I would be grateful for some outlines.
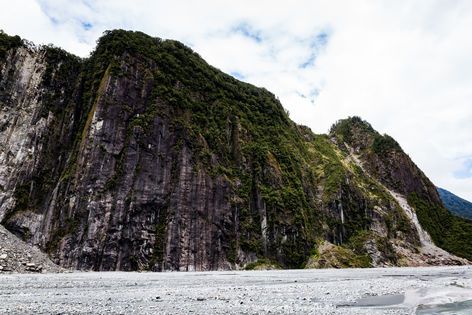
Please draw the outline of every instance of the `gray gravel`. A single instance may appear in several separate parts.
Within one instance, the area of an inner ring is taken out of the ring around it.
[[[39,248],[30,245],[21,240],[16,236],[0,225],[0,274],[13,272],[24,273],[58,272],[64,270],[52,262],[45,253],[41,252]]]
[[[0,313],[19,314],[177,314],[392,314],[413,314],[419,304],[438,304],[468,300],[472,299],[472,267],[431,267],[427,268],[396,268],[372,269],[256,271],[177,273],[80,272],[56,274],[0,274]]]

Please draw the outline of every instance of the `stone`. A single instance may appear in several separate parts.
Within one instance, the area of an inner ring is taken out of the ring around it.
[[[0,262],[3,268],[3,272],[7,271],[22,272],[28,271],[29,272],[40,272],[44,269],[54,272],[60,271],[59,267],[50,261],[46,254],[42,253],[36,249],[34,249],[31,245],[26,243],[0,225],[0,231],[4,232],[5,238],[2,242],[2,246],[4,250],[8,250],[8,253],[2,252],[3,258],[7,255],[7,259],[1,259]],[[29,263],[26,258],[28,252],[36,252],[36,253]]]
[[[114,43],[124,40],[132,46],[134,33],[114,31],[104,37],[92,58],[82,60],[51,47],[54,58],[50,61],[48,49],[22,46],[11,49],[0,60],[0,103],[5,105],[0,107],[0,222],[44,250],[64,266],[87,270],[161,270],[190,271],[240,269],[261,258],[278,260],[273,264],[285,268],[301,267],[318,244],[314,240],[325,238],[343,259],[346,242],[359,231],[374,231],[376,237],[393,236],[397,226],[386,223],[403,216],[397,201],[382,189],[399,185],[399,193],[405,196],[415,192],[440,205],[434,185],[425,177],[404,152],[399,151],[392,163],[373,154],[359,155],[372,140],[373,128],[352,128],[352,143],[347,144],[334,131],[322,140],[307,128],[292,122],[277,99],[268,91],[236,82],[208,66],[188,49],[166,41],[158,41],[145,36],[139,40],[153,46],[130,49],[133,53],[107,51],[107,55],[98,55],[112,37]],[[367,246],[375,264],[396,265],[401,252],[407,258],[420,239],[411,220],[404,222],[404,233],[388,240],[400,244],[393,253],[377,253],[382,247]],[[167,58],[139,53],[146,50],[167,54],[184,66],[185,71],[168,71]],[[35,209],[18,211],[18,205],[26,196]],[[330,173],[338,174],[332,187],[327,187]],[[195,82],[192,69],[208,82]],[[439,264],[436,251],[428,264]],[[327,266],[321,259],[313,266]],[[29,248],[17,252],[23,257]],[[317,150],[318,141],[326,147]],[[112,67],[104,60],[114,60]],[[375,188],[366,192],[367,184]],[[346,267],[337,261],[335,267]]]

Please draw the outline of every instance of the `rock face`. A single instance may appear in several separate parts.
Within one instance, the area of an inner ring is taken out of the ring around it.
[[[414,226],[418,234],[421,246],[419,252],[420,258],[414,253],[404,256],[409,265],[437,264],[452,263],[462,261],[457,257],[451,256],[447,251],[468,259],[472,259],[471,253],[472,249],[472,221],[454,216],[444,207],[435,186],[431,182],[403,151],[398,143],[387,135],[381,135],[374,130],[371,125],[357,117],[340,121],[331,128],[331,134],[340,148],[351,156],[367,175],[377,181],[397,202]]]
[[[413,265],[408,257],[424,248],[417,226],[390,192],[443,207],[434,186],[399,148],[394,159],[385,158],[375,152],[385,144],[379,144],[374,129],[364,132],[355,118],[334,125],[331,135],[315,135],[308,128],[294,124],[276,98],[268,91],[240,82],[210,66],[188,48],[177,42],[160,40],[138,32],[111,31],[102,37],[90,58],[82,60],[57,48],[33,46],[0,33],[0,221],[7,229],[47,252],[56,263],[68,268],[102,270],[200,270],[237,269],[261,259],[286,268],[303,268],[311,255],[318,256],[317,249],[349,252],[352,262],[347,266]],[[458,264],[467,262],[456,257],[433,254],[425,264]],[[459,253],[471,258],[472,250]],[[434,243],[442,237],[433,234]]]
[[[46,254],[42,252],[39,248],[27,244],[14,235],[3,227],[0,225],[0,273],[22,272],[21,273],[27,272],[31,273],[52,272],[59,272],[63,270],[49,259]]]

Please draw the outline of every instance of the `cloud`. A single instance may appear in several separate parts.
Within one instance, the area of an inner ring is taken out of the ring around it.
[[[461,179],[472,178],[472,158],[468,158],[463,161],[462,167],[454,172],[454,176],[459,179]]]
[[[262,42],[262,38],[261,31],[254,30],[249,23],[242,23],[238,25],[232,30],[232,32],[237,33],[239,33],[253,40],[258,43]]]
[[[211,64],[243,80],[269,89],[278,96],[295,121],[309,126],[316,132],[326,132],[334,121],[350,115],[360,115],[381,132],[393,135],[435,184],[472,200],[472,177],[458,176],[466,158],[472,156],[472,38],[469,33],[472,28],[472,2],[466,0],[448,1],[368,1],[316,1],[302,0],[290,2],[258,1],[241,0],[236,2],[213,0],[188,1],[114,0],[25,0],[9,1],[4,1],[0,14],[1,28],[12,34],[17,34],[39,43],[52,43],[82,56],[87,56],[104,30],[116,28],[139,30],[158,37],[177,39],[190,46]]]

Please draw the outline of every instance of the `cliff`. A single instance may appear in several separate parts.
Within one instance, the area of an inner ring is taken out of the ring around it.
[[[45,250],[54,262],[68,268],[102,270],[203,270],[234,269],[266,263],[286,268],[408,265],[459,264],[467,262],[437,248],[434,243],[463,257],[472,258],[472,248],[446,244],[456,236],[444,235],[443,206],[433,185],[391,138],[380,136],[366,123],[355,117],[335,124],[329,135],[315,135],[307,128],[293,123],[275,96],[266,90],[239,81],[210,66],[194,52],[178,42],[153,38],[142,33],[117,30],[106,32],[89,58],[83,60],[55,47],[36,47],[16,37],[0,34],[0,219],[3,226],[28,242]],[[470,223],[463,221],[454,225],[461,234]],[[466,246],[472,239],[472,235],[467,235]]]

